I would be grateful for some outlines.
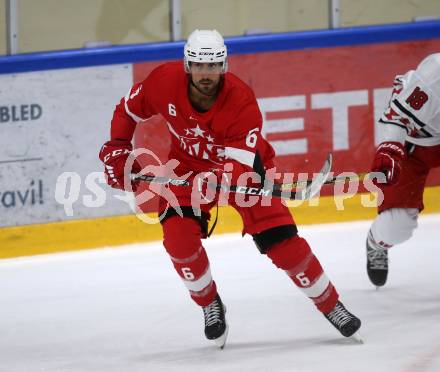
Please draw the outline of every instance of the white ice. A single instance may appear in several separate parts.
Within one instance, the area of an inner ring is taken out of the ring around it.
[[[420,217],[419,228],[411,240],[390,251],[391,266],[388,284],[378,291],[370,284],[365,271],[365,237],[371,221],[301,227],[301,234],[307,239],[340,293],[343,303],[363,320],[361,332],[365,344],[358,344],[341,336],[290,281],[282,271],[276,269],[268,259],[258,253],[250,238],[235,234],[211,238],[206,243],[212,271],[225,304],[230,328],[228,343],[223,351],[204,338],[202,310],[192,303],[160,243],[136,245],[0,261],[0,372],[52,371],[57,372],[129,372],[184,371],[199,372],[226,371],[241,372],[272,371],[428,372],[440,371],[440,215]]]

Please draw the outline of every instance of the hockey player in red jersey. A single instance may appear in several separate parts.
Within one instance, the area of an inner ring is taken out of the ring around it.
[[[254,172],[264,177],[265,171],[273,166],[274,151],[271,146],[261,135],[262,117],[254,94],[250,88],[236,76],[227,71],[227,49],[221,36],[216,30],[195,30],[190,36],[184,48],[184,61],[166,63],[158,67],[143,81],[134,85],[116,108],[111,125],[111,140],[103,144],[99,158],[104,162],[108,183],[115,188],[124,188],[124,166],[132,148],[131,143],[136,124],[159,113],[166,119],[172,141],[168,159],[177,159],[179,164],[175,171],[178,176],[193,172],[214,171],[221,178],[223,172],[232,170],[232,183],[236,183],[239,175],[244,172]],[[267,255],[277,267],[285,271],[292,280],[314,303],[319,311],[346,337],[355,334],[361,324],[359,319],[346,310],[338,298],[338,294],[305,239],[297,235],[297,228],[287,207],[274,197],[268,207],[258,203],[251,207],[245,207],[231,199],[230,204],[241,214],[245,233],[252,235],[259,252]],[[209,261],[201,240],[207,236],[207,222],[210,216],[209,212],[217,201],[197,206],[192,205],[191,189],[170,185],[178,200],[183,217],[162,197],[159,206],[164,237],[164,246],[178,274],[186,286],[193,301],[203,308],[205,323],[205,335],[221,347],[225,344],[228,330],[225,315],[225,309],[210,271]],[[139,165],[135,162],[133,172],[139,171]]]
[[[372,283],[378,288],[386,283],[388,272],[388,249],[409,239],[417,225],[418,213],[423,210],[423,192],[430,169],[440,166],[440,52],[428,56],[416,68],[403,75],[396,76],[390,102],[379,122],[383,142],[378,147],[373,162],[372,171],[385,173],[387,183],[383,185],[379,184],[384,194],[384,200],[378,209],[379,213],[368,232],[366,247],[367,251],[367,273]]]

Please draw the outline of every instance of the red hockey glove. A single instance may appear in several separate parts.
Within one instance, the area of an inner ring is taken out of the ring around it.
[[[130,142],[122,140],[112,140],[105,143],[102,147],[99,154],[99,158],[105,165],[105,174],[107,182],[111,187],[119,189],[124,189],[124,169],[127,160],[132,151],[132,145]],[[141,171],[141,167],[135,158],[130,172],[127,172],[126,177],[130,177],[130,173],[138,173]],[[136,191],[138,184],[139,183],[131,181],[132,190],[126,190],[128,191]]]
[[[399,175],[401,171],[401,164],[402,160],[406,157],[406,153],[404,147],[401,143],[397,142],[384,142],[379,145],[376,151],[372,166],[372,172],[381,172],[385,174],[387,183],[389,185],[395,184],[398,180]]]

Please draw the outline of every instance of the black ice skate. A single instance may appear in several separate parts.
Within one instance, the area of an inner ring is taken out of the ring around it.
[[[226,308],[223,304],[219,295],[217,295],[211,304],[203,308],[205,323],[205,334],[207,339],[215,341],[216,345],[222,349],[225,345],[228,332],[228,326],[226,322],[225,316]]]
[[[333,310],[329,313],[324,315],[336,329],[338,329],[341,334],[346,337],[354,336],[357,341],[362,342],[359,335],[355,333],[359,330],[362,321],[348,311],[339,300]]]
[[[385,248],[380,246],[376,243],[371,235],[371,232],[369,232],[366,243],[367,267],[367,272],[370,280],[377,288],[383,286],[386,282],[388,274],[388,250]]]

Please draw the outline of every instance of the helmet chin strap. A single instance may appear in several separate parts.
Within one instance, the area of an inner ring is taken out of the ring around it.
[[[219,90],[220,90],[223,80],[223,76],[220,77],[220,80],[216,88],[216,89],[215,93],[211,94],[208,94],[199,89],[194,83],[192,79],[191,73],[190,75],[190,84],[199,92],[203,95],[209,97],[213,97],[217,95]]]

